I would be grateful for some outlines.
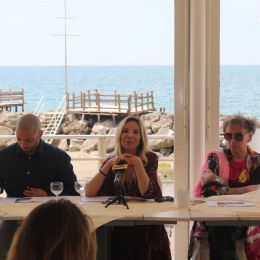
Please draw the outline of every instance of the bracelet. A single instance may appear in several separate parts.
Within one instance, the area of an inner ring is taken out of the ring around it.
[[[225,181],[224,179],[218,176],[217,176],[215,180],[221,184],[223,185]]]
[[[106,174],[101,170],[101,166],[99,169],[99,173],[104,176],[106,177],[108,175]]]
[[[229,187],[223,186],[221,188],[220,186],[217,190],[217,195],[226,195],[228,193],[229,189]]]

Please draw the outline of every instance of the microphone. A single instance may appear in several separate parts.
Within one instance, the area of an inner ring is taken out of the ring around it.
[[[123,173],[124,173],[128,166],[127,162],[124,160],[120,160],[116,166],[115,164],[112,168],[112,171],[121,171],[119,172],[123,171]]]
[[[114,182],[114,192],[116,196],[104,207],[107,207],[112,204],[116,203],[119,204],[123,204],[128,209],[129,209],[128,205],[123,195],[123,176],[128,166],[127,162],[124,160],[120,160],[116,166],[115,164],[112,168],[112,173],[113,171],[115,175]]]
[[[126,161],[124,160],[120,160],[117,164],[112,167],[112,170],[115,174],[114,185],[115,191],[117,194],[118,195],[122,195],[123,177],[124,174],[127,169],[128,165]]]

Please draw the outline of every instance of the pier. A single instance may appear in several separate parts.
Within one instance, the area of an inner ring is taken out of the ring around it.
[[[14,91],[11,89],[6,91],[2,91],[0,88],[0,110],[2,110],[11,111],[13,107],[14,108],[16,113],[18,111],[18,107],[21,107],[22,109],[22,113],[24,110],[24,89],[18,90],[14,90]]]
[[[80,94],[70,93],[66,93],[66,112],[68,113],[87,114],[91,114],[99,116],[102,115],[110,115],[114,117],[118,115],[138,115],[144,113],[151,112],[155,111],[154,102],[153,91],[145,93],[138,93],[134,91],[132,94],[126,94],[115,91],[108,92],[108,91],[101,92],[96,89],[94,90],[81,91]]]

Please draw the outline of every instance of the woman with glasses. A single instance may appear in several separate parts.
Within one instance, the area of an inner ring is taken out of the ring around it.
[[[227,117],[223,125],[224,138],[227,144],[227,149],[214,151],[209,153],[203,166],[198,180],[195,186],[194,193],[195,197],[205,197],[215,195],[222,195],[241,194],[257,190],[260,183],[260,154],[252,150],[248,145],[256,129],[256,120],[239,115]],[[252,234],[257,235],[257,231],[258,227],[248,227],[213,226],[205,228],[201,223],[196,223],[193,228],[193,237],[205,235],[204,231],[208,231],[208,237],[211,260],[222,260],[230,259],[234,260],[239,259],[236,253],[236,240],[245,236],[246,232],[251,238],[247,240],[246,247],[246,251],[248,259],[260,259],[260,237],[252,242]],[[256,258],[258,254],[259,258]]]

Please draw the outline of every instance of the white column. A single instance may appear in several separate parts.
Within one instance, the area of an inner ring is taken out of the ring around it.
[[[175,67],[174,95],[175,97],[174,101],[175,121],[175,134],[174,147],[175,151],[174,156],[175,190],[175,198],[177,197],[176,193],[178,189],[189,189],[189,101],[189,35],[189,1],[185,0],[175,0],[175,55],[174,61]],[[182,223],[178,222],[174,229],[175,242],[174,247],[174,259],[187,259],[189,230],[189,226],[188,223]]]
[[[190,0],[190,71],[190,169],[190,188],[192,190],[205,157],[205,95],[206,73],[206,0]]]
[[[206,16],[207,21],[206,34],[207,32],[206,47],[207,52],[206,67],[207,71],[206,78],[206,152],[208,152],[218,148],[219,146],[219,124],[220,86],[220,26],[220,0],[207,0],[207,9]]]

